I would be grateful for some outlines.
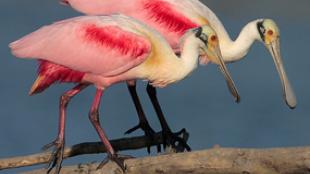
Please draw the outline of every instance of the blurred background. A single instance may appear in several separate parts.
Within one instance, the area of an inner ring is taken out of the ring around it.
[[[309,47],[310,37],[310,0],[293,1],[287,0],[240,0],[228,1],[206,0],[202,1],[215,12],[222,21],[232,38],[236,38],[244,25],[252,20],[260,18],[271,18],[275,20],[281,29],[281,37],[282,55],[288,76],[295,90],[298,101],[298,105],[295,110],[291,110],[286,106],[282,97],[282,87],[271,57],[269,53],[261,43],[255,43],[246,58],[228,66],[242,98],[240,105],[235,103],[227,90],[225,82],[215,66],[210,64],[206,67],[200,67],[187,79],[163,89],[158,90],[158,96],[167,119],[172,129],[176,131],[184,127],[190,134],[189,143],[193,150],[210,148],[216,144],[226,147],[260,148],[302,146],[310,145],[310,91],[309,75],[310,71]],[[24,35],[33,31],[44,25],[80,14],[65,6],[59,5],[57,0],[42,1],[38,0],[0,0],[0,98],[0,158],[23,155],[40,152],[42,146],[52,141],[56,137],[58,124],[58,108],[59,96],[73,86],[69,84],[55,85],[41,94],[30,97],[27,94],[36,77],[37,63],[33,60],[18,59],[11,55],[8,44]],[[101,106],[101,122],[108,135],[112,139],[124,137],[123,133],[129,128],[137,124],[137,116],[125,84],[118,84],[108,89],[103,98]],[[66,144],[71,145],[87,141],[98,141],[99,139],[88,119],[88,113],[95,91],[94,87],[90,87],[72,100],[68,108],[66,135]],[[154,129],[161,130],[158,121],[145,91],[145,82],[138,82],[139,93],[148,118]],[[64,165],[83,162],[99,161],[105,158],[104,154],[97,155],[87,155],[70,159],[64,161]],[[131,151],[121,153],[137,156],[148,156],[146,149]],[[34,167],[2,171],[0,173],[14,173],[41,167]],[[132,135],[143,135],[139,131]],[[157,150],[152,147],[153,156]]]

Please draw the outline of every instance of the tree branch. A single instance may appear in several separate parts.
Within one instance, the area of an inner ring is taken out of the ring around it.
[[[145,158],[131,159],[125,161],[127,168],[126,174],[186,174],[190,173],[201,174],[310,174],[310,147],[305,147],[303,148],[286,148],[264,149],[243,149],[221,148],[215,148],[208,150],[186,153],[171,154]],[[66,167],[62,168],[62,174],[79,174],[83,173],[96,174],[122,174],[121,170],[113,163],[109,163],[99,170],[96,170],[97,164],[85,164],[76,166]],[[29,172],[25,174],[39,174],[44,173],[44,170],[39,170],[35,171]]]
[[[140,149],[150,146],[154,146],[162,144],[163,142],[162,134],[157,132],[152,140],[145,136],[126,138],[115,140],[110,141],[114,149],[117,151],[131,150]],[[3,159],[0,159],[0,170],[14,168],[23,167],[41,164],[48,163],[51,156],[51,151],[25,156],[16,157]],[[83,143],[75,145],[71,147],[65,148],[64,153],[64,159],[80,155],[86,154],[90,154],[105,153],[106,149],[101,142],[90,142],[88,143]],[[174,134],[180,137],[187,141],[189,135],[184,128],[182,130]],[[179,147],[178,151],[184,151],[185,148]]]
[[[244,149],[222,148],[219,147],[208,150],[187,153],[169,154],[143,158],[129,159],[125,161],[127,169],[126,173],[131,174],[181,174],[189,173],[208,174],[278,174],[310,174],[310,147],[290,148],[256,149]],[[117,151],[143,148],[149,146],[154,146],[162,143],[163,141],[160,133],[157,133],[153,140],[143,136],[113,140],[111,142],[113,146]],[[0,170],[4,169],[21,167],[45,163],[47,163],[50,157],[50,152],[43,153],[26,156],[4,159],[0,160]],[[61,174],[85,173],[92,174],[120,174],[122,172],[115,163],[110,162],[101,169],[96,171],[98,164],[93,163],[89,164],[81,164],[74,166],[63,167]],[[101,153],[105,152],[105,148],[99,143],[82,143],[65,149],[64,157],[67,158],[79,155],[86,154]],[[175,135],[183,137],[186,141],[189,135],[184,129]],[[45,169],[28,172],[27,174],[37,174],[46,173]]]

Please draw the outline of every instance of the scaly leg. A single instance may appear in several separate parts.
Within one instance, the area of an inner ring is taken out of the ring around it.
[[[66,109],[71,98],[78,94],[80,92],[88,86],[88,84],[78,84],[78,85],[63,94],[60,98],[60,106],[59,123],[58,134],[57,138],[53,142],[48,144],[43,147],[44,151],[52,147],[54,148],[50,159],[49,162],[47,173],[51,173],[49,172],[55,167],[56,167],[55,172],[57,174],[60,172],[62,162],[65,143],[65,127],[66,113]]]
[[[136,83],[135,81],[133,82],[128,82],[127,85],[129,91],[131,95],[131,97],[134,103],[138,116],[139,120],[139,124],[125,132],[125,134],[129,134],[135,131],[140,128],[141,129],[143,130],[146,136],[153,140],[154,138],[155,131],[151,128],[145,115],[140,101],[136,91]],[[162,146],[158,145],[157,146],[157,151],[159,152],[161,151],[160,147]],[[150,153],[150,146],[148,146],[147,149],[148,153]]]
[[[124,172],[125,171],[125,167],[124,160],[130,157],[126,156],[120,156],[115,152],[106,135],[100,124],[99,115],[99,107],[102,95],[103,95],[103,90],[99,89],[97,89],[95,97],[89,114],[89,118],[92,124],[96,130],[101,140],[105,146],[105,147],[107,150],[108,155],[108,159],[113,161],[117,163],[121,168]],[[105,160],[97,167],[100,168],[107,163],[108,160]]]
[[[168,125],[161,108],[157,98],[157,93],[155,88],[149,84],[148,83],[147,90],[148,94],[150,98],[159,120],[162,128],[162,131],[164,142],[163,144],[165,149],[167,145],[172,147],[176,149],[177,146],[182,146],[188,151],[192,150],[191,149],[187,143],[181,138],[173,134],[169,126]]]

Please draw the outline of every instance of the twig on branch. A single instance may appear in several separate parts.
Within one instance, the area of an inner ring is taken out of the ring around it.
[[[132,150],[144,148],[150,146],[154,146],[162,144],[163,142],[162,134],[157,132],[152,140],[145,136],[126,138],[115,140],[111,140],[112,145],[116,151]],[[12,168],[24,167],[46,163],[48,163],[51,156],[51,151],[25,156],[15,157],[3,159],[0,159],[0,170]],[[75,145],[71,147],[65,148],[64,153],[64,159],[67,158],[87,154],[92,154],[105,153],[106,149],[101,142],[90,142],[88,143],[83,143]],[[175,134],[182,137],[186,142],[189,135],[184,128]]]
[[[125,161],[127,168],[126,174],[186,174],[190,173],[199,174],[310,174],[310,147],[305,147],[303,148],[286,148],[264,149],[243,149],[221,148],[215,148],[208,150],[186,153],[171,154],[145,158],[131,159]],[[84,173],[91,174],[119,174],[123,172],[113,163],[109,163],[99,170],[95,170],[98,164],[87,164],[65,167],[62,170],[62,174],[80,174]],[[26,174],[41,174],[44,170],[38,170],[36,171],[29,172]]]

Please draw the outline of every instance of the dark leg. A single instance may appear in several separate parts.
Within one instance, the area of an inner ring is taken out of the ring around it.
[[[101,99],[103,92],[103,90],[97,89],[95,97],[89,114],[89,118],[92,124],[96,130],[102,142],[107,150],[108,155],[108,159],[109,159],[115,162],[121,167],[124,172],[125,170],[124,159],[129,158],[127,157],[121,157],[116,154],[105,133],[100,124],[99,115],[99,107]],[[107,163],[107,160],[104,160],[99,166],[99,168],[103,166],[103,165]]]
[[[168,125],[161,108],[157,98],[157,93],[155,88],[149,84],[147,86],[147,91],[152,103],[157,115],[161,125],[162,129],[163,136],[164,142],[163,144],[165,149],[167,145],[173,147],[171,148],[175,148],[178,146],[182,146],[188,151],[192,150],[191,149],[183,139],[173,134],[169,126]]]
[[[56,139],[52,143],[48,144],[43,147],[44,150],[54,147],[54,149],[49,162],[48,169],[47,173],[49,173],[56,165],[55,173],[57,174],[60,172],[62,160],[63,160],[63,154],[65,142],[64,136],[65,138],[65,129],[66,109],[68,104],[71,98],[73,97],[84,89],[89,85],[87,84],[79,84],[72,89],[64,93],[60,98],[60,107],[59,122],[58,135]]]
[[[145,135],[149,137],[152,141],[153,140],[155,132],[150,126],[148,122],[144,113],[143,109],[136,91],[136,86],[135,82],[131,84],[128,83],[127,86],[130,93],[136,109],[138,116],[139,120],[139,124],[125,132],[125,134],[129,134],[135,131],[140,128],[144,131]],[[158,145],[157,148],[158,152],[162,151],[161,150],[160,147],[162,146]],[[150,153],[150,146],[148,146],[147,149],[148,153]]]

